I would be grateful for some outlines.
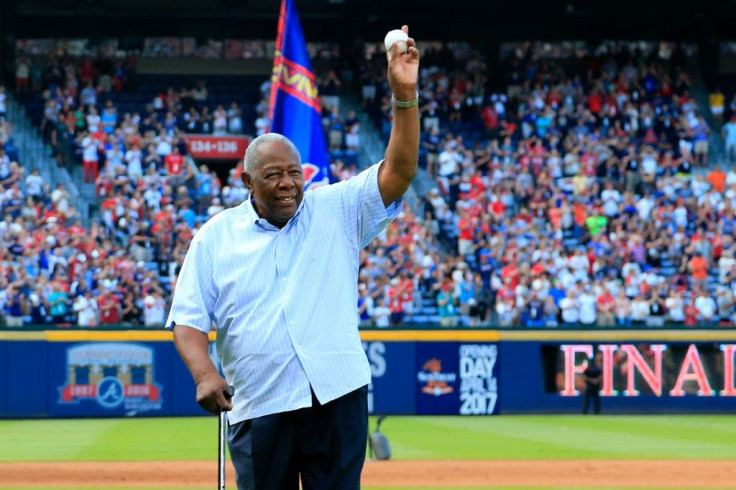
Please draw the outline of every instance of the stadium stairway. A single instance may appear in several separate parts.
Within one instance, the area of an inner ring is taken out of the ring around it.
[[[385,157],[386,143],[381,135],[381,131],[376,126],[372,117],[366,112],[362,108],[358,94],[351,91],[345,90],[340,96],[340,110],[343,114],[352,109],[360,119],[361,123],[360,130],[360,149],[355,161],[361,170]],[[404,200],[415,213],[420,212],[421,202],[420,196],[424,196],[429,189],[435,185],[427,180],[426,173],[420,168],[420,172],[413,182],[412,186],[404,197]],[[341,155],[332,153],[331,158],[341,157]]]
[[[8,113],[7,117],[13,124],[13,143],[18,149],[18,162],[25,170],[27,175],[32,169],[37,169],[45,182],[53,189],[62,183],[69,194],[72,203],[77,210],[83,225],[88,227],[89,221],[89,202],[81,193],[73,175],[65,168],[59,166],[42,139],[38,124],[34,123],[32,116],[28,111],[28,107],[16,98],[16,94],[9,93],[7,103]]]
[[[723,163],[725,156],[725,143],[721,133],[721,125],[715,121],[710,110],[710,99],[709,101],[711,87],[709,87],[702,75],[702,70],[700,65],[699,56],[687,57],[687,69],[690,74],[691,85],[690,90],[698,105],[698,110],[703,116],[711,131],[709,139],[709,150],[708,167]]]

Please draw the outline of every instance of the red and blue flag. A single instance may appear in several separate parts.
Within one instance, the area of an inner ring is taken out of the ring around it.
[[[270,131],[284,135],[294,142],[302,157],[305,180],[305,189],[330,182],[329,158],[322,121],[317,82],[311,68],[311,64],[304,36],[293,0],[283,0],[281,5],[275,51],[269,109],[270,113]]]

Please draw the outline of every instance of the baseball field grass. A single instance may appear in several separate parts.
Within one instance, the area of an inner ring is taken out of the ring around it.
[[[736,419],[729,415],[677,415],[616,416],[531,415],[523,416],[466,417],[440,416],[388,416],[380,429],[389,438],[393,459],[455,460],[614,459],[736,459]],[[216,456],[217,434],[217,417],[184,417],[180,418],[0,420],[0,461],[97,461],[208,460]],[[370,430],[375,427],[374,419],[370,419]]]
[[[389,438],[393,460],[515,460],[519,461],[552,460],[736,460],[736,421],[731,415],[656,415],[622,416],[537,415],[507,416],[487,417],[420,416],[388,416],[382,424],[381,430]],[[184,417],[178,418],[16,420],[0,420],[0,462],[153,461],[216,461],[217,421],[216,417]],[[164,490],[160,487],[114,487],[118,490]],[[426,489],[459,490],[472,487],[427,487]],[[563,487],[514,487],[507,488],[522,489]],[[0,475],[0,489],[19,488],[4,486]],[[409,488],[382,486],[382,490]],[[722,488],[736,488],[736,482],[730,483]],[[372,417],[369,427],[372,431],[376,423]],[[50,487],[21,487],[25,490]],[[473,490],[481,488],[505,488],[473,486]],[[618,488],[594,486],[588,488]],[[686,487],[667,487],[672,490]]]

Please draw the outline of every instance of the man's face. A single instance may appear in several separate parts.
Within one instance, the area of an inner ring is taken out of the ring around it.
[[[258,149],[260,164],[251,176],[243,171],[242,178],[244,183],[252,194],[258,214],[275,226],[282,228],[295,213],[303,197],[304,179],[301,165],[286,144],[281,142],[262,143]]]

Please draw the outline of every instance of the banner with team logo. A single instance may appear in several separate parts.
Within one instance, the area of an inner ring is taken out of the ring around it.
[[[89,341],[77,342],[20,339],[5,341],[0,330],[0,418],[51,417],[194,416],[207,414],[196,402],[196,390],[188,370],[177,352],[168,332],[144,332],[136,334],[141,338],[156,337],[158,341],[111,341],[90,340],[110,337],[119,338],[119,332],[63,332],[70,336],[89,337]],[[220,369],[215,346],[213,341],[210,345],[210,359]],[[37,337],[47,337],[42,331]],[[14,338],[15,332],[5,337]]]
[[[90,342],[67,347],[64,368],[66,375],[65,383],[59,387],[59,405],[92,404],[102,410],[120,411],[131,414],[140,414],[161,411],[163,404],[161,393],[161,386],[156,382],[155,365],[155,352],[153,347],[129,342]]]
[[[9,408],[9,415],[19,412],[28,416],[38,415],[54,417],[125,417],[150,416],[206,415],[196,402],[194,385],[186,367],[170,341],[141,342],[116,341],[54,342],[14,342],[38,367],[39,374],[33,369],[27,370],[26,379],[36,386],[45,387],[36,398],[28,397],[23,399],[25,406],[18,401]],[[23,387],[18,379],[6,379],[11,392],[18,393]]]

